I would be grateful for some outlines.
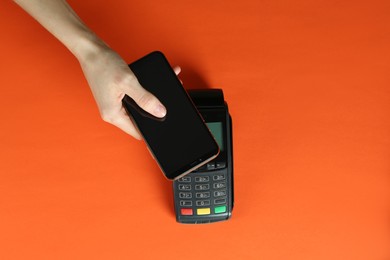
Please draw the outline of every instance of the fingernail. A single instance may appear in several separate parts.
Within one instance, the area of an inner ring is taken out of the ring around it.
[[[163,105],[159,104],[156,108],[155,111],[155,115],[158,117],[164,117],[166,114],[166,109]]]

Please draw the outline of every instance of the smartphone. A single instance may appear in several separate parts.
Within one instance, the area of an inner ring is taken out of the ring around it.
[[[188,224],[197,224],[217,222],[227,220],[231,217],[234,204],[233,171],[233,153],[232,130],[232,120],[228,110],[228,106],[223,97],[223,93],[221,89],[206,89],[204,90],[189,90],[188,92],[215,138],[220,148],[220,153],[216,158],[187,175],[173,182],[173,188],[175,212],[177,222]]]
[[[132,63],[129,66],[142,86],[158,98],[167,109],[167,115],[163,118],[157,118],[149,114],[140,108],[129,96],[125,96],[123,100],[124,107],[143,137],[148,147],[167,179],[175,180],[202,166],[216,157],[219,153],[219,149],[218,145],[186,91],[179,80],[165,56],[160,51],[155,51]]]

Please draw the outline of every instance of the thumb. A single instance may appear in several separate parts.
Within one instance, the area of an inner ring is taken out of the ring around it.
[[[161,118],[165,116],[167,112],[166,109],[162,103],[151,93],[142,87],[134,75],[134,79],[127,89],[126,94],[130,96],[137,104],[140,107],[147,112],[157,117]]]

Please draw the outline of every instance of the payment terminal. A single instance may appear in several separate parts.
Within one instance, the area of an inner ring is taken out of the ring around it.
[[[205,89],[203,90],[188,90],[189,95],[199,111],[218,144],[220,151],[219,155],[214,159],[200,168],[173,182],[174,202],[176,218],[177,222],[192,224],[209,223],[230,219],[234,203],[233,179],[232,126],[231,117],[221,89]]]

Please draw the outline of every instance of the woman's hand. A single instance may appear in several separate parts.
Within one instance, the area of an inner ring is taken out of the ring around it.
[[[112,124],[138,139],[141,139],[141,135],[136,129],[127,115],[122,105],[122,98],[126,94],[132,98],[141,108],[157,117],[164,117],[166,113],[165,108],[158,99],[144,89],[142,87],[128,66],[118,54],[110,48],[87,27],[65,0],[13,0],[19,5],[42,25],[59,40],[73,53],[80,63],[98,106],[103,120]],[[177,75],[180,71],[180,68],[176,66],[175,71]]]
[[[88,82],[99,109],[102,119],[107,122],[116,126],[125,132],[131,135],[137,139],[141,139],[141,135],[133,124],[122,105],[122,100],[125,95],[129,96],[143,109],[149,113],[157,117],[164,117],[166,113],[166,109],[157,98],[143,88],[140,84],[137,79],[124,60],[115,52],[107,46],[100,46],[97,51],[85,56],[85,58],[80,60],[81,67]],[[180,74],[180,67],[174,67],[176,74]]]

